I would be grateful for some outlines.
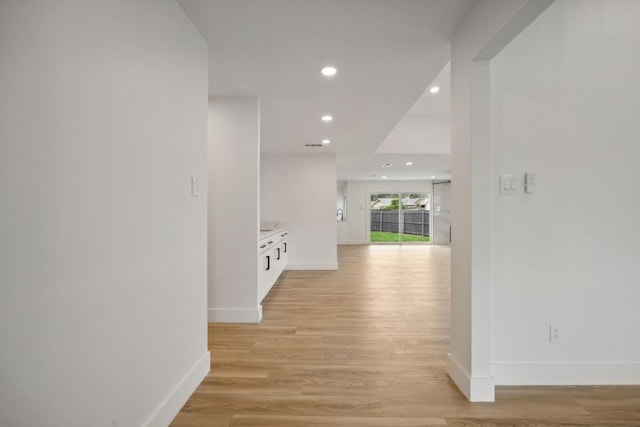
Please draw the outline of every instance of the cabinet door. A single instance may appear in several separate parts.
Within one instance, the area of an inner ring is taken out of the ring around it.
[[[260,241],[260,247],[261,252],[258,260],[260,270],[258,288],[258,296],[260,302],[264,299],[278,279],[287,264],[289,246],[286,238],[287,232],[283,232]]]
[[[259,284],[258,289],[258,298],[260,302],[269,292],[273,283],[275,263],[274,262],[274,252],[272,248],[262,254],[260,257],[260,265],[261,267]]]
[[[279,274],[283,272],[286,267],[288,259],[288,241],[287,236],[289,232],[285,231],[280,234],[281,241],[277,244],[281,249],[279,269]]]
[[[286,238],[280,242],[278,246],[280,250],[280,259],[277,261],[279,262],[278,267],[278,275],[282,273],[285,269],[287,264],[288,256],[288,243]]]

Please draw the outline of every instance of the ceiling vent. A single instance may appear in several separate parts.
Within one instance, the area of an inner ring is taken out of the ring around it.
[[[324,145],[322,144],[314,143],[312,144],[305,144],[305,147],[314,148],[322,147]]]

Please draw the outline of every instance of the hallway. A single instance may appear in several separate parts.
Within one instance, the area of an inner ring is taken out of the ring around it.
[[[467,401],[448,378],[445,365],[449,342],[449,308],[450,248],[437,246],[340,246],[338,252],[340,269],[336,271],[286,271],[264,302],[264,320],[260,325],[240,324],[209,324],[209,347],[212,357],[212,370],[173,422],[172,426],[236,427],[241,426],[352,426],[521,425],[640,425],[640,387],[554,388],[497,388],[497,403],[474,404]]]

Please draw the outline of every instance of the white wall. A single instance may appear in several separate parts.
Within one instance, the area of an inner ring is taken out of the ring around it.
[[[336,202],[336,219],[338,218],[337,215],[338,208],[342,210],[342,218],[344,219],[346,213],[345,210],[345,204],[346,190],[345,192],[346,183],[342,182],[344,183],[338,183],[337,187]]]
[[[406,191],[411,192],[426,192],[431,193],[432,189],[432,181],[348,181],[346,186],[347,192],[347,244],[369,244],[369,221],[370,217],[369,210],[370,203],[369,194],[378,192],[381,193]]]
[[[175,1],[13,1],[0,3],[0,229],[0,426],[120,426],[167,425],[209,369],[206,321],[206,197],[190,197],[190,177],[206,178],[207,47]]]
[[[491,317],[490,258],[489,219],[490,155],[488,135],[489,120],[488,69],[486,61],[498,52],[550,4],[548,0],[482,0],[477,2],[453,35],[451,45],[452,157],[452,313],[451,350],[448,360],[448,373],[464,394],[472,401],[494,401],[494,383],[491,373],[490,321]]]
[[[279,221],[288,225],[289,255],[287,269],[295,269],[316,270],[337,268],[336,174],[336,154],[262,154],[261,159],[261,220],[266,221]]]
[[[396,125],[376,151],[377,154],[388,153],[396,154],[401,153],[416,153],[416,147],[420,147],[418,152],[434,154],[438,153],[449,154],[451,151],[451,123],[449,117],[437,117],[408,114]]]
[[[432,241],[434,244],[443,245],[449,245],[451,241],[451,182],[438,182],[433,185],[433,197],[432,207],[433,229]]]
[[[640,117],[640,27],[636,24],[640,13],[640,3],[617,0],[558,0],[533,24],[491,61],[492,139],[492,256],[494,273],[492,307],[492,365],[497,384],[591,384],[640,383],[640,342],[637,338],[640,325],[640,266],[638,259],[640,196],[638,184]],[[523,174],[526,170],[537,173],[537,193],[499,196],[497,184],[500,173]],[[561,324],[561,343],[549,343],[549,323]]]
[[[346,199],[348,187],[347,183],[343,181],[339,181],[337,187],[337,209],[342,209],[342,220],[337,222],[337,241],[338,245],[347,244],[348,224],[346,221]]]
[[[209,322],[260,322],[262,313],[258,298],[258,270],[259,200],[260,140],[259,131],[260,127],[259,102],[256,98],[211,98],[209,105],[209,160],[208,283]]]

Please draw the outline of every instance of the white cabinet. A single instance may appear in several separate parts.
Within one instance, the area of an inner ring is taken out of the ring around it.
[[[269,292],[286,266],[288,257],[288,246],[287,237],[288,233],[285,227],[280,229],[271,231],[266,233],[262,233],[259,245],[259,250],[258,265],[260,270],[258,288],[258,300],[262,301]]]

